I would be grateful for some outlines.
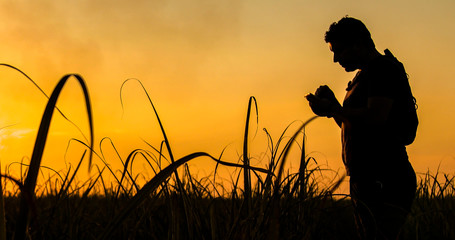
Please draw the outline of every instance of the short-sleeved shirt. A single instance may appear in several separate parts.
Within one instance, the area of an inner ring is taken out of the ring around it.
[[[364,69],[360,70],[348,86],[346,95],[343,103],[343,107],[355,109],[366,109],[368,106],[368,98],[373,97],[386,97],[393,100],[392,108],[384,125],[373,125],[364,117],[350,118],[347,123],[342,123],[342,132],[343,160],[346,166],[348,173],[351,177],[356,176],[372,177],[383,174],[387,174],[387,169],[399,165],[406,163],[408,160],[405,145],[398,141],[396,120],[398,112],[397,106],[403,97],[405,89],[409,84],[403,69],[386,57],[380,56],[371,61]]]

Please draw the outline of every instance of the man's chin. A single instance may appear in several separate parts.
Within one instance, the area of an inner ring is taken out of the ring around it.
[[[352,72],[356,70],[358,68],[347,66],[342,66],[345,70],[347,72]]]

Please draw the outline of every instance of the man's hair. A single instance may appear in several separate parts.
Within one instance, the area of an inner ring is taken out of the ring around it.
[[[325,34],[325,40],[327,43],[335,41],[343,44],[350,45],[355,45],[360,44],[367,47],[374,48],[375,46],[370,33],[366,26],[360,20],[350,17],[346,16],[337,22],[332,23],[329,28],[329,29]]]

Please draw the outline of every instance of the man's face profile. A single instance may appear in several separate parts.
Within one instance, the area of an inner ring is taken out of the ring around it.
[[[337,61],[347,72],[355,71],[358,67],[356,54],[355,47],[353,46],[348,46],[348,45],[337,42],[329,42],[329,49],[333,52],[334,56],[333,55],[333,60],[336,64]]]

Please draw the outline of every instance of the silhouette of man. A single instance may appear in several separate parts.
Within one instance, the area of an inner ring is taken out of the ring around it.
[[[342,147],[343,161],[350,179],[350,192],[355,211],[355,218],[360,239],[396,239],[410,210],[416,189],[416,178],[414,170],[408,160],[405,143],[401,140],[400,131],[400,125],[396,123],[400,117],[400,104],[410,91],[409,83],[403,68],[398,61],[378,52],[367,28],[361,21],[350,17],[345,17],[331,25],[325,35],[325,39],[334,55],[333,61],[338,63],[348,72],[358,70],[353,80],[349,82],[346,95],[342,106],[338,101],[329,86],[320,86],[313,95],[309,93],[306,97],[313,112],[320,116],[333,117],[342,132]]]

